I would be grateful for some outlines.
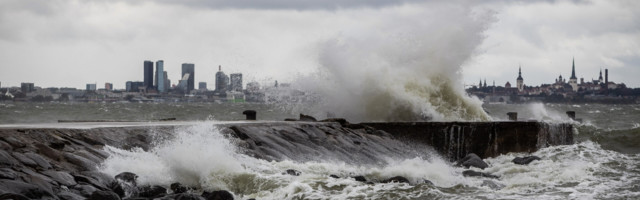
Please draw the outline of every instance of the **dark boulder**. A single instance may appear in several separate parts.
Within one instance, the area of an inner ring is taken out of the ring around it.
[[[229,192],[225,190],[218,190],[220,191],[206,192],[206,191],[202,193],[202,197],[203,197],[207,200],[232,200],[234,199],[233,195]]]
[[[123,187],[119,182],[114,180],[114,181],[108,184],[107,187],[112,191],[118,195],[118,196],[123,197],[125,196],[125,191]]]
[[[86,198],[80,195],[69,191],[65,191],[63,190],[56,194],[57,197],[63,200],[82,200],[86,199]]]
[[[366,182],[367,181],[365,177],[363,176],[354,176],[356,177],[351,177],[354,178],[356,181],[361,182]]]
[[[141,187],[138,187],[138,196],[141,197],[145,197],[150,198],[159,197],[163,196],[167,194],[167,189],[163,187],[159,186],[145,186]]]
[[[466,168],[473,167],[484,169],[488,167],[488,164],[481,159],[480,157],[473,153],[468,154],[468,155],[461,159],[456,162],[456,166],[462,166]]]
[[[30,200],[30,198],[20,194],[10,193],[3,193],[5,194],[0,194],[0,199],[4,199],[19,200]]]
[[[35,167],[39,165],[34,161],[23,154],[18,152],[11,152],[12,156],[15,158],[21,163],[25,165],[31,167]]]
[[[19,194],[27,197],[31,199],[42,199],[48,197],[53,197],[52,194],[42,189],[37,185],[26,183],[21,181],[7,180],[0,180],[0,191],[4,193],[10,193]]]
[[[120,197],[115,193],[111,191],[95,191],[91,194],[90,199],[93,200],[120,200]]]
[[[329,177],[337,179],[340,178],[339,176],[331,174]]]
[[[486,186],[490,188],[495,190],[499,190],[505,187],[504,185],[500,184],[490,180],[484,180],[482,184],[480,185],[482,186]]]
[[[199,195],[188,193],[183,193],[173,196],[173,199],[178,200],[204,200],[204,197],[203,197]]]
[[[186,187],[181,184],[176,182],[177,183],[173,183],[170,185],[170,189],[172,190],[174,194],[178,194],[187,192],[187,187]]]
[[[423,184],[432,185],[433,187],[434,183],[429,180],[425,180],[427,179],[423,180]]]
[[[107,185],[100,182],[95,179],[84,175],[76,174],[72,174],[72,177],[73,175],[75,181],[79,183],[84,183],[89,184],[101,190],[103,190],[107,188]]]
[[[468,177],[481,177],[492,178],[496,179],[500,177],[499,176],[493,175],[489,173],[479,172],[478,172],[471,170],[465,170],[467,171],[463,171],[463,176]]]
[[[541,160],[541,158],[536,156],[528,156],[524,157],[517,157],[512,160],[513,163],[520,165],[527,165],[535,160]]]
[[[116,180],[128,183],[134,186],[137,184],[136,181],[138,177],[136,174],[129,172],[123,172],[115,176],[115,178]]]
[[[300,171],[292,169],[287,169],[285,173],[282,174],[286,174],[294,176],[298,176],[302,173]]]
[[[313,117],[308,115],[300,114],[299,117],[299,121],[301,121],[316,122],[317,120],[317,119]]]
[[[23,141],[12,136],[7,136],[9,137],[1,138],[9,144],[14,148],[22,148],[26,146],[26,145]]]
[[[64,157],[69,163],[73,164],[83,171],[93,170],[96,168],[97,164],[97,163],[90,160],[84,157],[70,153],[64,153]]]
[[[26,153],[24,155],[32,160],[37,163],[37,165],[43,169],[48,169],[52,168],[51,164],[43,157],[38,154],[30,152]]]
[[[410,182],[407,178],[400,176],[397,176],[390,178],[382,181],[382,183],[410,183]]]
[[[59,151],[52,148],[46,145],[40,143],[36,143],[35,146],[37,149],[39,154],[43,155],[57,161],[61,160],[62,157]]]
[[[18,164],[18,161],[13,158],[10,154],[3,150],[0,150],[0,166],[13,166]]]
[[[12,179],[12,180],[17,178],[17,176],[18,176],[16,172],[9,168],[0,168],[0,179]]]
[[[91,185],[84,183],[79,183],[79,184],[72,186],[72,188],[78,191],[82,196],[89,197],[96,191],[98,191],[98,189],[97,189]]]
[[[73,176],[71,175],[67,172],[61,171],[57,171],[49,170],[42,172],[42,173],[48,176],[53,180],[57,182],[62,185],[69,186],[77,184]]]

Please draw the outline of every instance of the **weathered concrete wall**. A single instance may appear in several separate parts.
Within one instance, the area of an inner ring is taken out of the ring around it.
[[[389,123],[386,122],[382,123],[361,123],[361,124],[385,131],[404,141],[414,143],[425,144],[431,146],[435,149],[442,155],[452,160],[456,160],[470,153],[474,153],[483,158],[489,157],[493,157],[511,152],[532,152],[547,146],[554,145],[573,144],[573,127],[569,124],[551,124],[535,122],[405,122]]]

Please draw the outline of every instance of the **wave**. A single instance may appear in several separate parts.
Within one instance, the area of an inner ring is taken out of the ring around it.
[[[640,128],[636,127],[635,128],[614,130],[605,129],[601,129],[595,126],[591,125],[579,125],[577,129],[579,133],[576,138],[578,141],[582,141],[589,140],[597,143],[601,145],[605,149],[612,150],[623,153],[628,154],[640,154]]]

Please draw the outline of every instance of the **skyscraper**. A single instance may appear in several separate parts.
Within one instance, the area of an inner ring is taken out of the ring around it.
[[[110,91],[113,90],[113,84],[111,83],[105,83],[105,89],[106,91]]]
[[[230,90],[238,92],[242,92],[243,88],[242,81],[242,74],[240,73],[232,73],[234,74],[230,74]]]
[[[153,79],[154,80],[153,76],[154,76],[153,66],[153,62],[151,61],[146,60],[145,62],[144,60],[144,67],[143,65],[144,71],[144,86],[148,87],[146,89],[153,88],[154,83]]]
[[[158,92],[164,92],[166,91],[165,84],[164,70],[163,68],[164,64],[163,60],[158,60],[156,63],[156,78],[155,85]]]
[[[194,64],[190,63],[183,63],[182,66],[182,77],[184,77],[188,72],[189,76],[189,77],[187,81],[187,87],[186,85],[187,91],[185,92],[189,92],[195,89],[194,84],[195,84],[194,79],[195,76],[194,71]]]
[[[199,82],[199,90],[205,90],[206,92],[207,88],[207,83],[205,82]]]
[[[221,69],[221,66],[219,66],[219,70],[216,74],[215,76],[216,78],[215,84],[216,88],[216,92],[222,93],[227,91],[227,87],[229,82],[229,77],[226,75],[224,73]]]

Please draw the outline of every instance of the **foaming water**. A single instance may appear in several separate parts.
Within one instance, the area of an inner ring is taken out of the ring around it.
[[[247,156],[242,153],[243,149],[237,146],[237,141],[228,138],[211,122],[202,122],[195,125],[175,129],[175,137],[159,138],[153,148],[148,151],[137,149],[129,151],[106,146],[106,150],[111,155],[102,165],[101,170],[109,175],[113,175],[126,171],[138,174],[140,183],[167,186],[174,182],[179,182],[207,190],[228,190],[240,199],[252,198],[261,199],[407,199],[442,198],[475,199],[481,198],[492,199],[500,198],[517,199],[622,199],[640,197],[640,171],[636,168],[640,162],[640,154],[629,154],[603,149],[597,142],[585,141],[572,145],[547,147],[531,154],[543,158],[526,166],[513,164],[511,160],[515,157],[528,155],[521,153],[513,153],[486,159],[490,167],[483,170],[475,168],[471,170],[486,172],[500,176],[499,180],[461,176],[463,168],[454,167],[448,162],[437,156],[421,156],[403,159],[395,158],[386,158],[385,164],[367,165],[360,165],[333,159],[329,160],[299,161],[294,160],[268,161]],[[393,176],[405,176],[411,183],[378,183]],[[482,184],[488,179],[505,187],[497,190]],[[283,173],[288,169],[294,169],[301,172],[301,176],[293,176]],[[356,181],[353,176],[363,176],[374,184]],[[333,178],[329,175],[335,175],[341,178]]]

